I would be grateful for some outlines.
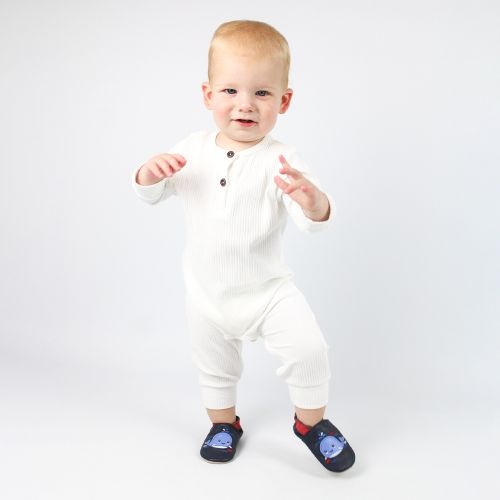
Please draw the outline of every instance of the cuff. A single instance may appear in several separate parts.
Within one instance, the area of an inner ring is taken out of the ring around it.
[[[165,185],[168,179],[163,179],[158,182],[154,184],[148,185],[142,185],[136,182],[137,174],[142,166],[142,165],[134,169],[132,180],[132,185],[134,190],[140,199],[147,202],[152,204],[158,201],[161,197],[165,189]]]
[[[328,380],[322,384],[316,386],[304,387],[295,386],[290,384],[288,386],[290,398],[293,404],[297,407],[305,409],[316,409],[327,405],[329,400],[329,380]]]
[[[201,386],[202,393],[202,397],[205,408],[214,409],[222,409],[229,408],[236,405],[237,399],[237,390],[236,386],[220,387],[215,387]]]
[[[314,221],[306,216],[303,211],[299,204],[294,201],[290,199],[293,204],[292,208],[293,212],[293,217],[296,224],[299,228],[301,230],[308,233],[319,232],[324,230],[330,225],[332,220],[335,215],[336,211],[335,203],[332,196],[328,193],[324,192],[329,202],[330,206],[330,211],[329,218],[324,221]]]

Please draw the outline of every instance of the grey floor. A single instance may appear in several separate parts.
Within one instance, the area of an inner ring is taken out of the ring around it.
[[[38,357],[33,353],[11,353],[1,359],[0,467],[0,495],[3,500],[112,499],[208,498],[221,498],[222,494],[237,494],[236,498],[303,498],[310,496],[344,499],[496,499],[500,493],[498,477],[499,416],[484,398],[442,398],[434,401],[389,393],[385,395],[353,394],[343,390],[337,376],[327,414],[344,433],[357,453],[357,461],[349,471],[338,475],[325,470],[293,434],[291,428],[292,408],[282,383],[271,375],[270,364],[261,370],[250,363],[240,383],[238,410],[245,433],[234,461],[223,465],[208,464],[199,457],[199,448],[210,423],[200,404],[195,377],[190,366],[176,375],[174,367],[156,362],[144,363],[130,352],[128,367],[122,361],[105,363],[97,358],[51,356]],[[247,358],[261,355],[258,344],[247,348]],[[255,393],[255,383],[264,390]]]

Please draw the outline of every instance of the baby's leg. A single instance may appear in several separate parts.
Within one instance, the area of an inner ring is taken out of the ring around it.
[[[278,295],[273,301],[261,328],[266,348],[280,358],[282,362],[276,373],[287,382],[291,398],[296,410],[293,428],[294,434],[302,440],[320,463],[330,471],[340,472],[346,470],[353,465],[355,458],[353,449],[339,430],[329,419],[324,419],[324,411],[328,401],[330,372],[328,353],[329,347],[324,338],[314,314],[304,296],[292,283],[278,291]]]
[[[235,338],[225,338],[222,332],[206,320],[193,304],[186,300],[187,321],[193,360],[198,369],[198,378],[201,389],[203,402],[212,423],[233,423],[237,417],[235,408],[236,402],[237,384],[242,374],[243,366],[241,355],[242,345],[242,340]]]
[[[329,380],[331,376],[328,354],[329,347],[317,322],[316,318],[303,294],[294,284],[290,283],[283,287],[278,293],[273,304],[261,326],[262,336],[266,349],[280,358],[282,365],[276,371],[277,375],[287,382],[291,400],[295,407],[295,411],[299,419],[307,425],[314,425],[323,419],[329,395]]]

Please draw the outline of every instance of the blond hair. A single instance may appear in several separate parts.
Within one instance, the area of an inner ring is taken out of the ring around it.
[[[290,52],[288,43],[284,36],[273,27],[265,22],[249,20],[235,20],[221,24],[215,31],[210,44],[208,55],[208,80],[212,81],[213,70],[212,70],[214,54],[218,48],[225,47],[230,47],[236,50],[259,57],[271,57],[283,63],[283,81],[284,89],[288,88],[288,77],[290,65]]]

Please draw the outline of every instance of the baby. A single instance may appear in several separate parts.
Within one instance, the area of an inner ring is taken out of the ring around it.
[[[324,415],[329,393],[329,348],[307,301],[293,281],[293,273],[283,260],[282,237],[289,215],[298,228],[307,233],[326,230],[336,210],[332,197],[322,189],[294,148],[276,140],[269,135],[277,120],[289,108],[293,91],[288,86],[290,57],[288,42],[277,30],[264,22],[240,20],[223,23],[214,33],[208,55],[208,80],[201,85],[205,106],[212,111],[217,130],[193,132],[165,153],[155,156],[133,171],[133,186],[138,196],[151,205],[177,195],[181,200],[186,218],[187,241],[182,260],[185,289],[185,309],[193,361],[197,367],[203,402],[212,425],[200,449],[201,455],[206,461],[220,463],[232,460],[243,432],[236,410],[236,389],[243,367],[241,354],[243,341],[262,338],[266,349],[278,357],[282,364],[275,373],[286,382],[295,411],[293,430],[325,468],[339,473],[354,465],[355,454],[343,435]]]

